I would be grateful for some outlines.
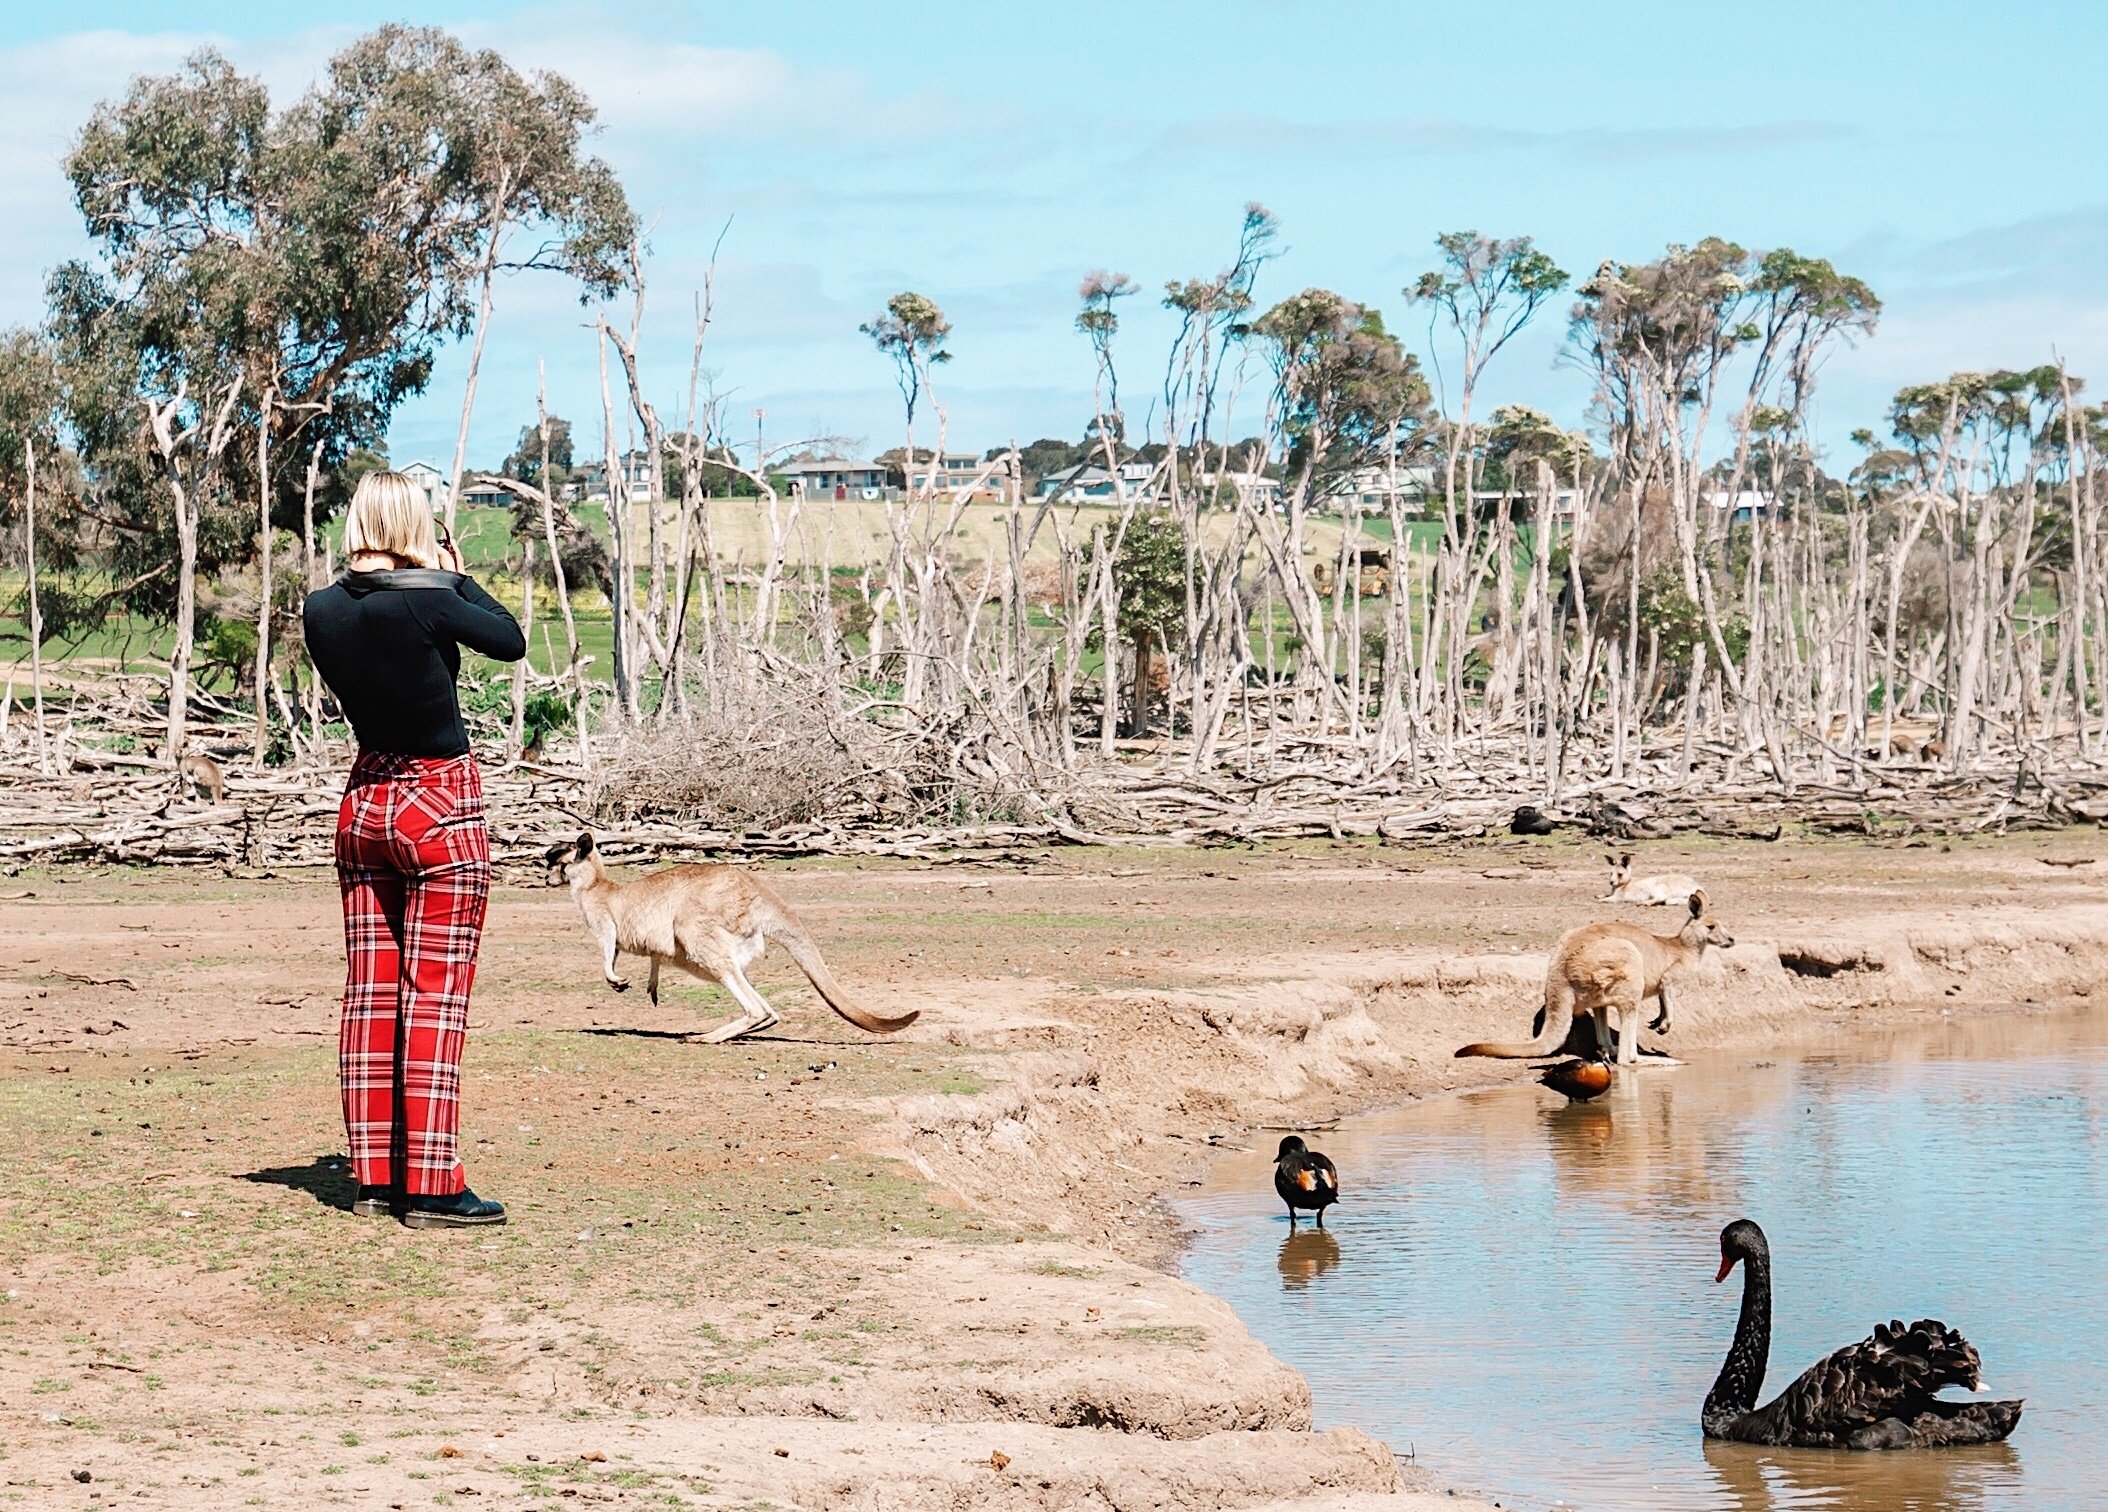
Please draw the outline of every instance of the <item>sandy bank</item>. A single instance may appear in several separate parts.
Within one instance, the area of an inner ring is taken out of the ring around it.
[[[1602,915],[1600,857],[1571,847],[1494,845],[1428,853],[1350,846],[1253,853],[1050,857],[1024,870],[787,868],[777,874],[856,993],[877,1010],[925,1010],[904,1041],[869,1041],[809,1005],[781,963],[762,983],[788,1009],[784,1035],[721,1049],[685,1038],[724,1011],[710,995],[650,1005],[607,996],[562,898],[533,890],[500,894],[468,1065],[472,1178],[515,1204],[502,1235],[424,1240],[345,1216],[328,1045],[335,987],[333,896],[323,877],[218,882],[121,873],[24,878],[38,896],[0,919],[0,1271],[0,1480],[27,1506],[100,1497],[156,1506],[550,1504],[553,1497],[638,1506],[872,1508],[1401,1508],[1435,1504],[1385,1447],[1350,1429],[1314,1435],[1308,1386],[1256,1344],[1226,1307],[1169,1274],[1179,1237],[1160,1200],[1260,1124],[1308,1121],[1523,1074],[1521,1066],[1451,1059],[1456,1044],[1526,1027],[1549,943],[1567,924]],[[2085,860],[2092,833],[1933,848],[1665,845],[1659,857],[1706,876],[1739,943],[1688,984],[1671,1048],[1763,1046],[1813,1032],[2083,999],[2108,968],[2108,908]]]

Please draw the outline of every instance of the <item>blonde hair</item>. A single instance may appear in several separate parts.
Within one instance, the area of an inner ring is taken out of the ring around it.
[[[443,565],[432,516],[422,490],[403,472],[381,471],[366,474],[357,485],[347,517],[344,543],[347,558],[364,553],[388,554],[429,569]]]

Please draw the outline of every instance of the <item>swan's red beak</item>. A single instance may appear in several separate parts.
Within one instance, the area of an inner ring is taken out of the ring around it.
[[[1731,1255],[1724,1255],[1716,1276],[1716,1284],[1725,1281],[1736,1263],[1736,1258]]]

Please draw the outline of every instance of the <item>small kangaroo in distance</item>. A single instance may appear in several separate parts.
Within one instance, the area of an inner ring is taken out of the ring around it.
[[[1611,870],[1611,889],[1600,901],[1647,905],[1685,904],[1691,895],[1699,890],[1699,884],[1692,876],[1679,873],[1653,875],[1635,879],[1633,875],[1633,854],[1627,853],[1621,856],[1605,856]]]
[[[1658,936],[1641,926],[1620,922],[1592,923],[1569,931],[1556,943],[1548,966],[1541,1026],[1533,1040],[1521,1042],[1479,1042],[1460,1047],[1455,1056],[1527,1059],[1554,1055],[1567,1039],[1578,1013],[1591,1017],[1601,1059],[1610,1059],[1614,1030],[1617,1063],[1630,1066],[1638,1061],[1642,1002],[1648,996],[1658,997],[1661,1009],[1649,1027],[1662,1034],[1671,1028],[1673,1010],[1672,977],[1701,958],[1708,947],[1731,948],[1734,939],[1706,912],[1706,895],[1701,889],[1690,894],[1688,920],[1676,935]]]
[[[192,788],[199,797],[207,799],[216,806],[224,801],[225,779],[222,769],[209,755],[194,751],[183,754],[177,765],[179,784]]]
[[[872,1033],[894,1033],[916,1021],[918,1011],[892,1018],[872,1014],[854,1005],[829,971],[815,943],[786,903],[756,876],[732,866],[708,864],[675,865],[623,884],[610,879],[589,830],[572,842],[555,846],[545,854],[551,884],[567,884],[602,952],[604,981],[620,992],[631,984],[615,970],[619,952],[649,957],[648,997],[657,1004],[661,964],[669,964],[726,987],[744,1013],[702,1037],[706,1043],[722,1043],[776,1025],[780,1017],[743,974],[773,939],[784,946],[823,1000],[841,1017]]]

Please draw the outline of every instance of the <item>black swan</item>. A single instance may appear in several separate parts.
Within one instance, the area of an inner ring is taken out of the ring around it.
[[[1733,1344],[1701,1411],[1705,1437],[1769,1445],[1867,1450],[1988,1443],[2010,1436],[2022,1413],[2022,1401],[1948,1402],[1935,1396],[1946,1385],[1978,1390],[1981,1366],[1976,1350],[1958,1333],[1936,1320],[1878,1325],[1870,1338],[1834,1352],[1813,1365],[1764,1408],[1755,1406],[1767,1365],[1771,1327],[1771,1283],[1769,1246],[1759,1225],[1744,1218],[1727,1225],[1720,1237],[1722,1263],[1716,1280],[1724,1281],[1738,1260],[1745,1266],[1743,1296]]]
[[[1554,833],[1558,827],[1557,821],[1546,816],[1533,806],[1523,805],[1516,810],[1511,819],[1510,830],[1512,834],[1520,836],[1542,836]]]
[[[1606,1093],[1613,1084],[1614,1074],[1610,1065],[1596,1059],[1570,1059],[1547,1067],[1541,1071],[1537,1079],[1543,1085],[1575,1102],[1590,1101]]]
[[[1337,1174],[1332,1162],[1324,1154],[1308,1150],[1302,1137],[1289,1135],[1280,1142],[1274,1179],[1275,1188],[1288,1208],[1292,1229],[1299,1209],[1315,1211],[1318,1228],[1323,1229],[1323,1209],[1339,1200]]]

